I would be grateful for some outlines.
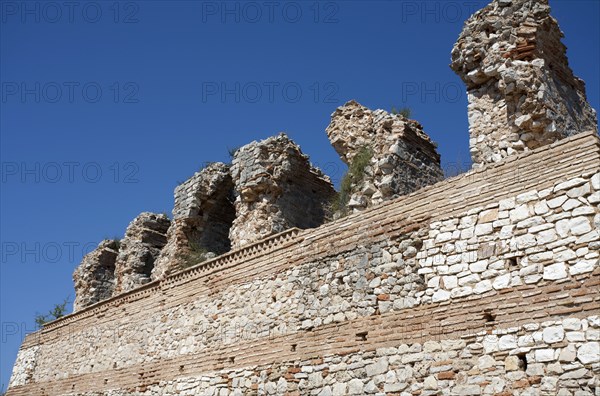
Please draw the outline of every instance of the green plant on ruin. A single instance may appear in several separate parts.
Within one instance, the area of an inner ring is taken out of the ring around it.
[[[210,252],[205,248],[201,246],[195,242],[189,241],[188,243],[189,251],[183,255],[183,259],[182,268],[189,268],[203,262],[207,260],[207,256]]]
[[[363,146],[358,150],[341,181],[340,187],[340,191],[334,195],[331,205],[331,213],[339,213],[342,217],[348,215],[348,210],[347,206],[350,200],[352,193],[352,187],[359,184],[363,181],[366,167],[369,165],[373,156],[373,152],[371,148],[367,146]]]
[[[53,308],[45,315],[39,313],[35,315],[35,322],[38,328],[42,328],[44,324],[50,322],[66,315],[67,313],[67,305],[70,303],[68,296],[63,302],[59,304],[55,304]]]
[[[395,115],[400,115],[406,118],[410,118],[412,113],[412,110],[408,107],[404,107],[400,108],[392,107],[391,111],[390,112]]]

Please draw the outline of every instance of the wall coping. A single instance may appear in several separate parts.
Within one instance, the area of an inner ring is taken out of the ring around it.
[[[197,264],[193,266],[169,275],[165,278],[156,280],[120,294],[95,303],[80,310],[64,316],[53,321],[45,324],[42,329],[42,333],[49,331],[67,324],[76,320],[81,317],[85,317],[104,309],[109,306],[118,305],[122,303],[148,293],[155,290],[157,291],[185,279],[200,277],[203,273],[211,269],[216,269],[224,266],[228,264],[236,264],[242,262],[247,259],[264,255],[283,245],[284,243],[296,240],[301,230],[295,227],[262,239],[242,247]]]

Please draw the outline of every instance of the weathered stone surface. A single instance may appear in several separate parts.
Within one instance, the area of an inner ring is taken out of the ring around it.
[[[117,295],[124,292],[128,291],[147,283],[151,280],[151,273],[154,267],[154,263],[160,252],[167,242],[166,234],[171,222],[166,215],[143,212],[130,223],[125,233],[124,237],[120,242],[119,254],[115,263],[115,284],[113,295]]]
[[[327,214],[327,208],[335,192],[331,180],[319,170],[311,165],[308,158],[292,140],[282,133],[259,142],[253,142],[237,150],[232,161],[231,173],[235,187],[235,202],[236,216],[229,234],[232,247],[237,248],[293,227],[304,229],[317,227],[325,222]]]
[[[185,271],[155,282],[138,292],[114,298],[95,308],[49,324],[41,331],[27,337],[18,358],[8,396],[47,394],[60,396],[123,396],[134,393],[144,396],[278,394],[302,395],[355,394],[514,394],[533,395],[542,386],[568,390],[569,394],[587,395],[596,383],[600,320],[597,314],[597,272],[580,272],[582,263],[591,261],[597,269],[597,233],[583,243],[568,225],[559,239],[538,238],[539,234],[555,227],[557,222],[581,217],[594,218],[598,208],[588,203],[592,190],[579,197],[581,205],[568,211],[558,206],[541,215],[532,210],[538,202],[566,196],[571,189],[554,188],[560,184],[592,184],[589,169],[598,165],[597,137],[580,136],[558,145],[531,165],[520,159],[499,166],[506,174],[475,172],[367,211],[363,215],[324,225],[291,238],[277,237],[214,261],[205,271]],[[476,225],[494,223],[495,209],[503,205],[490,234],[475,235]],[[550,177],[546,172],[558,167],[555,174],[562,175],[564,164],[573,154],[574,149],[579,160],[569,166],[568,175]],[[513,189],[515,168],[530,175],[519,189]],[[520,204],[532,209],[512,221],[508,212]],[[460,194],[473,183],[483,187],[471,195]],[[525,247],[516,242],[524,235],[532,236]],[[531,193],[542,184],[539,193]]]
[[[113,240],[105,240],[100,243],[96,249],[86,255],[83,259],[81,263],[74,272],[73,277],[75,290],[74,311],[78,311],[88,306],[111,297],[113,294],[115,282],[115,263],[117,258],[119,246],[118,242]]]
[[[401,115],[391,114],[383,110],[370,110],[353,100],[335,110],[331,117],[331,122],[326,131],[331,143],[344,163],[351,165],[358,155],[369,152],[368,164],[364,168],[359,182],[353,183],[349,192],[349,200],[347,205],[350,210],[361,210],[383,201],[410,193],[420,188],[437,182],[443,179],[443,173],[440,167],[440,157],[436,150],[436,145],[423,130],[422,126],[416,121],[408,119]]]
[[[474,172],[348,219],[297,235],[288,233],[218,259],[202,270],[184,271],[140,290],[46,325],[44,329],[26,337],[15,366],[7,396],[46,395],[92,396],[241,395],[247,394],[290,395],[378,394],[435,395],[591,395],[598,386],[600,319],[596,312],[600,215],[594,201],[600,187],[597,176],[589,170],[598,168],[598,137],[575,137],[556,146],[488,169],[492,172]],[[323,211],[323,201],[331,187],[289,140],[281,136],[250,145],[236,155],[232,180],[227,184],[228,170],[220,165],[209,175],[199,177],[200,185],[215,176],[220,187],[199,189],[192,181],[181,196],[192,201],[176,205],[176,219],[206,218],[219,229],[215,233],[184,223],[180,230],[187,245],[193,239],[227,250],[226,230],[237,232],[235,240],[242,245],[264,231],[267,235],[294,224],[286,214],[298,213],[312,221]],[[109,288],[111,275],[98,268],[103,253],[113,250],[119,289],[130,289],[146,282],[154,259],[166,241],[167,217],[145,213],[133,221],[120,248],[101,245],[83,268],[93,269],[80,290],[91,295],[94,281]],[[238,215],[243,218],[230,229],[220,204],[232,185],[238,189]],[[523,113],[514,123],[523,127],[533,120]],[[511,7],[517,0],[497,0],[498,6]],[[217,205],[219,211],[214,214],[205,203]],[[527,175],[515,183],[515,173]],[[306,186],[324,187],[316,192]]]
[[[167,232],[167,243],[156,260],[151,279],[158,279],[230,250],[229,232],[235,216],[233,183],[229,170],[229,166],[222,163],[212,163],[174,189],[175,202],[173,212],[173,221]]]
[[[20,354],[18,356],[14,366],[15,367],[10,378],[9,388],[25,385],[33,379],[36,367],[37,359],[40,348],[35,346]]]
[[[579,347],[577,354],[577,358],[584,364],[594,363],[600,361],[600,342],[588,342]]]
[[[562,34],[556,21],[551,15],[547,0],[494,0],[488,6],[477,12],[467,21],[459,38],[452,51],[451,67],[463,80],[467,86],[469,105],[468,110],[471,154],[475,166],[499,161],[506,156],[548,144],[563,137],[589,130],[597,130],[597,115],[587,102],[584,82],[573,75],[568,63],[565,46],[561,42]]]

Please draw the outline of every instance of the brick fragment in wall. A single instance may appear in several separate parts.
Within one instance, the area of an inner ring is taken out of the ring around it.
[[[143,212],[130,223],[126,230],[124,238],[119,243],[119,250],[115,265],[115,284],[113,295],[117,295],[124,292],[131,290],[149,282],[155,261],[167,241],[166,234],[170,224],[170,220],[166,215]]]
[[[486,163],[497,162],[508,156],[551,143],[562,138],[586,131],[597,131],[597,113],[587,102],[584,82],[575,76],[569,66],[565,47],[561,41],[563,34],[556,19],[551,16],[548,0],[494,0],[487,6],[473,15],[466,23],[452,51],[452,68],[466,84],[468,93],[468,111],[470,138],[470,149],[474,166],[479,167]]]
[[[174,194],[175,198],[175,205],[173,211],[173,221],[167,233],[167,242],[156,261],[152,275],[152,279],[158,279],[230,250],[229,231],[235,217],[235,209],[233,203],[233,184],[228,165],[221,163],[212,163],[183,183],[176,187]]]
[[[293,227],[304,229],[317,227],[324,223],[327,215],[327,209],[335,192],[331,180],[319,170],[311,165],[307,156],[303,154],[299,146],[289,139],[285,134],[282,133],[259,142],[255,141],[237,150],[234,156],[231,171],[235,189],[235,202],[236,216],[229,234],[232,248],[237,248]]]
[[[81,263],[76,269],[73,274],[75,292],[74,311],[80,310],[88,306],[111,297],[114,291],[115,275],[115,264],[118,253],[118,242],[113,240],[103,240],[95,249],[84,257]]]
[[[358,154],[367,149],[372,155],[358,182],[352,184],[347,209],[352,211],[361,210],[386,200],[410,193],[422,187],[433,184],[443,179],[443,173],[440,166],[440,157],[436,149],[436,145],[424,131],[422,125],[399,114],[391,114],[383,110],[371,110],[354,101],[350,101],[333,112],[331,122],[326,131],[332,145],[344,163],[351,165]]]

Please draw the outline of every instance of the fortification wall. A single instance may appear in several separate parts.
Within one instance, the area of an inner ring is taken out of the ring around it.
[[[7,395],[108,395],[375,394],[539,394],[592,394],[600,385],[600,265],[599,261],[600,235],[600,143],[596,133],[584,133],[434,185],[309,231],[294,229],[87,308],[47,325],[42,331],[28,336],[22,345]]]

